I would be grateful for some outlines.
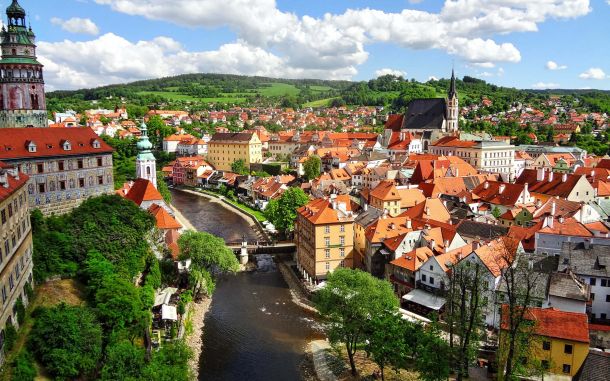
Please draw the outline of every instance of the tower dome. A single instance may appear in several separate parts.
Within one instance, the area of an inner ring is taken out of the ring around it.
[[[26,13],[24,9],[22,8],[18,2],[18,0],[13,0],[12,3],[6,10],[7,15],[11,16],[20,17],[25,17]]]
[[[148,137],[147,130],[147,125],[143,122],[140,127],[140,130],[142,134],[136,145],[137,145],[138,150],[144,153],[149,152],[153,147],[153,146]]]

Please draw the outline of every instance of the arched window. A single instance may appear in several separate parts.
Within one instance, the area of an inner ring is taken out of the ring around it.
[[[12,49],[12,55],[17,55],[17,50],[16,49]]]
[[[151,174],[151,169],[148,165],[146,168],[147,177],[148,176],[152,175]]]

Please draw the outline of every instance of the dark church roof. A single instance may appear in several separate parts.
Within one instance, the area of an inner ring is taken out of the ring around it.
[[[446,100],[442,98],[432,98],[428,99],[417,99],[413,100],[408,104],[407,111],[403,120],[402,129],[426,129],[431,130],[438,129],[442,129],[443,123],[447,117],[447,109]]]

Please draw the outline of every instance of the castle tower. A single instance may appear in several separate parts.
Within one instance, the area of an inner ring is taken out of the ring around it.
[[[456,81],[454,72],[452,69],[452,74],[449,91],[448,90],[447,109],[447,131],[453,133],[458,132],[459,126],[459,104],[457,92],[456,87]]]
[[[19,4],[17,0],[13,0],[11,5],[6,10],[8,22],[0,32],[0,44],[2,55],[0,62],[0,128],[21,127],[48,127],[48,118],[46,108],[43,74],[43,65],[37,61],[36,56],[35,36],[31,28],[26,26],[26,12]]]
[[[147,135],[147,127],[145,123],[142,123],[140,129],[142,134],[137,144],[137,148],[139,152],[136,159],[136,177],[148,180],[157,188],[156,165],[156,160],[151,151],[153,146]]]

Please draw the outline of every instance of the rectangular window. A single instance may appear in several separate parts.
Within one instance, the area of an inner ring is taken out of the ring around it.
[[[85,179],[83,178],[79,178],[79,186],[80,188],[84,188],[85,186]]]
[[[11,272],[9,279],[9,289],[12,291],[14,287],[14,276]]]
[[[7,298],[7,292],[6,287],[4,284],[2,287],[2,298],[3,304],[6,302]]]
[[[426,279],[427,279],[425,274],[422,274],[421,277],[422,281],[424,281],[425,283]]]
[[[429,282],[430,280],[430,284],[434,284],[434,278],[432,277],[431,276]]]
[[[61,191],[66,190],[66,181],[64,180],[60,181],[59,182],[59,187]]]
[[[6,239],[4,244],[5,252],[5,257],[8,257],[10,253],[10,243],[8,239]]]
[[[330,258],[330,249],[325,249],[325,258],[328,258],[326,259]]]
[[[345,232],[345,227],[346,226],[342,225],[340,227],[340,232]]]
[[[433,265],[430,265],[429,268],[432,272],[434,268],[433,269]]]
[[[8,214],[9,218],[13,216],[13,207],[11,203],[9,203],[8,206]]]
[[[572,354],[573,350],[573,349],[572,345],[566,344],[565,343],[564,352],[566,354]]]
[[[607,280],[605,279],[601,279],[601,285],[602,287],[606,287],[607,283]]]
[[[331,263],[327,262],[326,261],[325,268],[327,271],[330,270],[330,264]]]
[[[606,302],[610,302],[610,295],[606,295]]]
[[[98,176],[98,185],[102,185],[104,184],[103,177],[104,176]]]
[[[326,225],[328,226],[325,226],[325,233],[328,234],[330,233],[330,226]]]
[[[590,285],[595,286],[596,284],[596,278],[590,278]]]
[[[563,364],[563,365],[562,369],[563,373],[569,374],[571,371],[571,365],[567,364]]]
[[[330,239],[329,237],[325,237],[325,245],[326,247],[330,246]]]
[[[37,173],[44,173],[44,164],[42,163],[38,163],[37,166]]]
[[[6,213],[5,209],[4,208],[1,212],[0,210],[1,220],[2,224],[5,224],[7,220]]]
[[[591,302],[592,301],[596,300],[595,299],[595,293],[590,293]]]
[[[103,159],[101,158],[97,158],[97,166],[99,167],[103,166]]]
[[[62,160],[63,161],[58,161],[58,170],[60,171],[64,171],[65,162]]]
[[[46,187],[44,183],[40,183],[39,185],[38,183],[38,189],[39,193],[45,193]]]
[[[340,267],[343,267],[341,268],[345,267],[345,261],[342,260],[340,263]]]
[[[543,346],[543,350],[548,350],[546,351],[550,350],[551,346],[551,343],[548,341],[543,341],[542,348]]]
[[[340,238],[340,245],[343,246],[345,245],[345,238],[346,237],[342,236]]]
[[[84,167],[84,162],[82,159],[80,161],[79,159],[77,163],[78,169],[83,169]]]
[[[345,257],[345,248],[340,248],[340,255],[341,257]]]
[[[542,360],[541,363],[543,369],[548,370],[549,368],[549,364],[548,360]]]

